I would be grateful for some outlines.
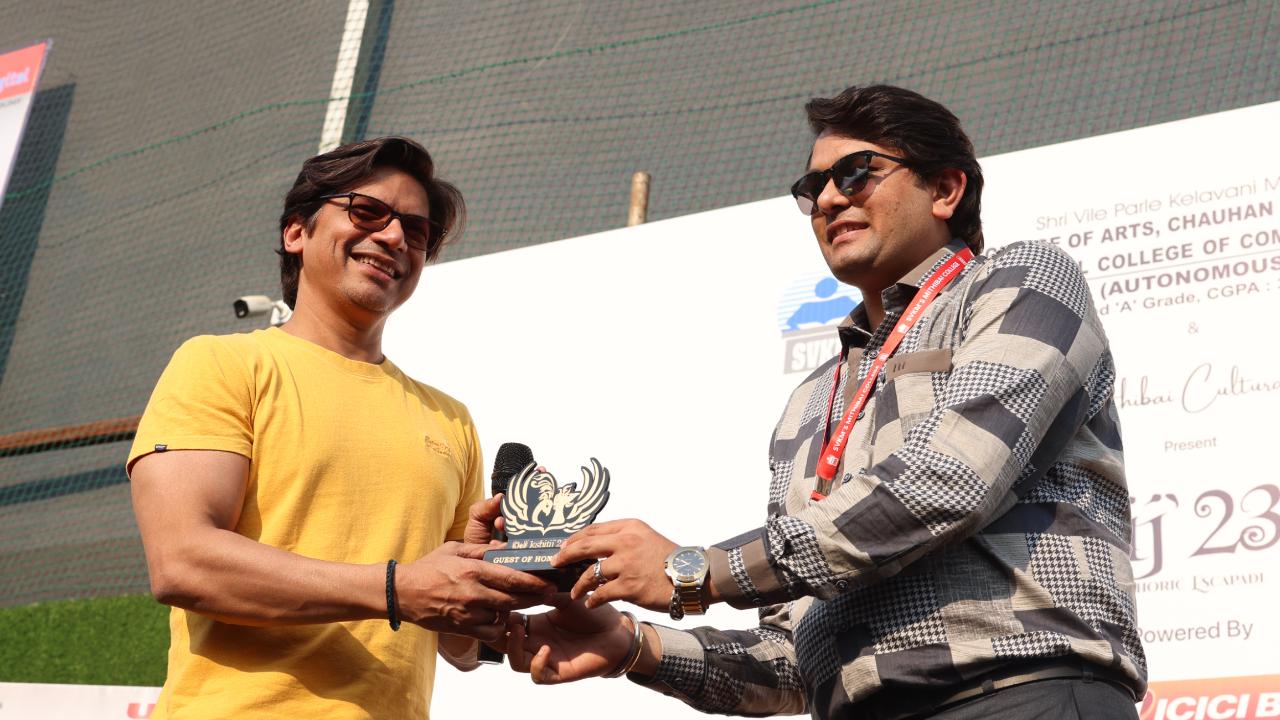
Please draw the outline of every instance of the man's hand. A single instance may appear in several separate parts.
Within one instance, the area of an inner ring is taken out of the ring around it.
[[[399,565],[396,570],[396,594],[401,618],[431,630],[472,637],[487,642],[499,642],[506,633],[505,623],[508,611],[546,603],[555,592],[553,584],[529,574],[481,560],[488,545],[448,542],[415,562]]]
[[[634,630],[627,618],[608,605],[589,610],[582,601],[574,601],[561,594],[550,602],[556,607],[551,612],[522,618],[513,614],[508,622],[509,640],[506,650],[512,669],[529,674],[535,684],[557,684],[603,675],[619,667],[630,651]]]
[[[564,544],[552,562],[554,566],[561,567],[585,560],[601,559],[601,572],[606,581],[602,586],[595,576],[594,567],[585,571],[571,590],[571,597],[576,600],[588,594],[585,607],[596,608],[610,601],[625,600],[647,609],[664,612],[668,610],[673,592],[672,580],[664,572],[664,560],[678,545],[655,531],[643,521],[629,519],[594,524],[572,535]]]
[[[463,542],[470,544],[488,544],[492,541],[494,528],[503,529],[504,521],[501,515],[501,505],[502,495],[498,494],[492,497],[478,501],[470,506],[468,522],[464,534]]]

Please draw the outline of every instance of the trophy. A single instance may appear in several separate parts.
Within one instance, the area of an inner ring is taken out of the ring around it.
[[[591,523],[609,499],[610,473],[596,458],[590,458],[590,467],[582,467],[582,484],[572,483],[561,486],[552,475],[531,462],[510,481],[501,503],[508,544],[506,549],[486,551],[484,560],[543,577],[554,582],[561,591],[569,590],[593,561],[588,561],[564,568],[553,568],[550,562],[570,535]]]

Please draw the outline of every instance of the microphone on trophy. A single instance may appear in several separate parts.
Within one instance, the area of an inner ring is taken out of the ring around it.
[[[491,476],[490,497],[506,493],[512,479],[527,467],[536,465],[531,449],[524,444],[508,442],[501,445],[496,455]],[[485,664],[502,664],[504,654],[486,645],[480,644],[478,661]],[[492,535],[493,539],[504,542],[508,539],[505,532],[495,526]]]

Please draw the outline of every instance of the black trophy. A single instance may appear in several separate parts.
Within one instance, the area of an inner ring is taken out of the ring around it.
[[[593,561],[586,561],[571,567],[553,568],[550,561],[571,534],[590,525],[609,499],[610,472],[595,459],[590,458],[591,467],[582,467],[583,480],[580,487],[576,482],[560,486],[551,474],[531,463],[512,479],[502,499],[501,507],[508,543],[507,549],[486,551],[485,560],[543,577],[554,582],[561,591],[569,590]]]

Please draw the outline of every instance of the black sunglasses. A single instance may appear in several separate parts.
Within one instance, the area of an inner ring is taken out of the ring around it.
[[[408,245],[420,251],[428,251],[431,247],[433,225],[428,218],[418,215],[400,213],[384,202],[376,198],[356,192],[349,192],[340,194],[322,196],[317,200],[347,199],[347,216],[354,227],[367,232],[378,232],[386,228],[393,219],[399,219]]]
[[[829,169],[807,173],[794,183],[790,190],[801,212],[807,215],[814,215],[818,209],[817,200],[829,180],[833,181],[838,191],[847,196],[855,195],[865,187],[870,169],[870,162],[873,157],[884,158],[909,167],[909,162],[905,159],[869,150],[863,150],[846,155],[835,162]]]

